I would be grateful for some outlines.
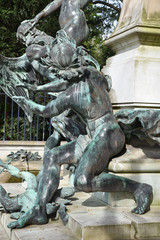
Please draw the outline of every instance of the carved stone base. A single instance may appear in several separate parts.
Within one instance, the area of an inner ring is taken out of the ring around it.
[[[140,108],[144,107],[146,108],[150,107],[155,108],[160,107],[160,97],[159,93],[160,85],[159,77],[160,77],[159,71],[159,67],[160,59],[159,60],[160,52],[160,46],[147,46],[141,45],[133,49],[129,49],[110,58],[106,62],[106,66],[102,69],[103,73],[111,75],[112,81],[112,88],[110,92],[110,97],[114,108]],[[128,41],[127,39],[124,41]]]
[[[129,107],[133,108],[148,107],[153,107],[155,108],[160,106],[160,97],[159,93],[160,85],[159,77],[160,77],[159,71],[160,51],[160,9],[159,0],[123,0],[123,5],[118,24],[113,34],[103,43],[107,46],[111,47],[116,53],[116,55],[106,60],[106,65],[103,69],[103,73],[111,75],[113,85],[112,88],[112,103],[115,108]]]

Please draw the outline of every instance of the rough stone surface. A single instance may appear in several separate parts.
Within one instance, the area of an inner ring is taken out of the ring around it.
[[[112,89],[110,93],[110,96],[113,107],[140,107],[138,108],[145,107],[152,107],[156,108],[160,106],[160,96],[159,94],[160,84],[159,80],[160,74],[158,70],[160,61],[159,57],[160,55],[160,47],[152,46],[145,46],[141,45],[136,48],[130,49],[130,43],[127,36],[123,41],[128,42],[128,46],[125,51],[122,48],[122,53],[116,55],[110,58],[106,61],[106,66],[102,69],[103,73],[111,75],[112,81]],[[132,41],[133,39],[131,35]]]
[[[0,223],[0,240],[9,240],[8,236],[6,232]]]
[[[10,230],[7,226],[10,222],[10,217],[9,219],[10,214],[4,213],[3,213],[1,217],[1,223],[7,234],[10,240],[12,237],[12,233],[11,228]]]
[[[121,15],[119,19],[119,22],[115,31],[112,37],[116,34],[126,31],[127,29],[138,25],[141,26],[148,26],[160,27],[160,21],[159,23],[160,17],[159,12],[160,14],[160,9],[159,0],[131,0],[133,1],[127,0],[123,0],[123,8],[121,12]]]
[[[128,218],[132,220],[132,224],[135,230],[135,235],[134,237],[138,239],[147,239],[145,238],[151,239],[155,237],[159,237],[160,240],[160,209],[155,208],[155,210],[153,207],[152,211],[147,213],[148,214],[142,215],[137,215],[129,213],[125,213],[125,214]]]
[[[24,228],[26,229],[21,229],[13,230],[12,237],[12,239],[10,240],[54,240],[52,239],[61,240],[76,240],[75,236],[72,235],[67,227],[63,226],[63,225],[58,219],[57,221],[51,222],[45,225],[39,226],[31,226]]]
[[[79,239],[83,239],[92,240],[92,239],[97,240],[102,239],[100,240],[121,239],[132,239],[134,231],[133,232],[133,227],[131,224],[131,220],[124,216],[123,213],[119,213],[113,210],[112,208],[112,210],[106,209],[108,210],[102,209],[104,210],[99,210],[95,211],[95,210],[87,212],[78,212],[70,214],[69,228],[72,230],[75,235],[79,237]]]
[[[160,98],[159,94],[160,84],[159,79],[160,75],[159,71],[160,41],[160,26],[159,22],[160,14],[159,0],[132,0],[134,1],[124,0],[122,9],[118,24],[116,29],[109,39],[106,40],[104,44],[111,47],[116,53],[116,55],[108,59],[105,66],[102,71],[106,74],[110,75],[112,79],[112,83],[111,100],[114,107],[130,107],[135,108],[146,107],[153,107],[155,108],[160,107]]]

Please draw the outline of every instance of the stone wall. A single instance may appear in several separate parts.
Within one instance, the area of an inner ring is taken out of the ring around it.
[[[0,141],[0,157],[3,161],[7,161],[6,160],[7,155],[11,153],[12,152],[16,152],[21,149],[28,150],[26,151],[31,151],[33,153],[38,152],[38,154],[42,157],[43,157],[44,147],[45,142],[43,141],[11,141]]]

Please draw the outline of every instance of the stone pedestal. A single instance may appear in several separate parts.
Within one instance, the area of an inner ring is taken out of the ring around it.
[[[108,40],[106,40],[104,44],[111,47],[116,52],[115,56],[108,59],[102,71],[106,74],[112,75],[112,82],[111,99],[114,108],[131,107],[131,108],[148,107],[160,108],[160,96],[159,92],[160,86],[160,73],[159,69],[160,63],[160,5],[159,0],[124,0],[119,22],[115,31]]]

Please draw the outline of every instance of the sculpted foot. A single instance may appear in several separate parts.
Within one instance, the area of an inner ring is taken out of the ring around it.
[[[139,188],[137,188],[137,189],[134,193],[135,201],[136,199],[137,207],[133,209],[132,208],[132,213],[140,214],[144,214],[146,212],[150,210],[150,205],[153,199],[153,195],[152,188],[150,185],[146,184],[141,184]]]
[[[48,219],[46,213],[45,213],[41,211],[39,206],[35,206],[16,221],[14,222],[10,222],[12,223],[8,224],[8,228],[14,229],[15,228],[24,228],[22,227],[26,226],[30,224],[35,224],[37,225],[44,224],[48,223]]]

